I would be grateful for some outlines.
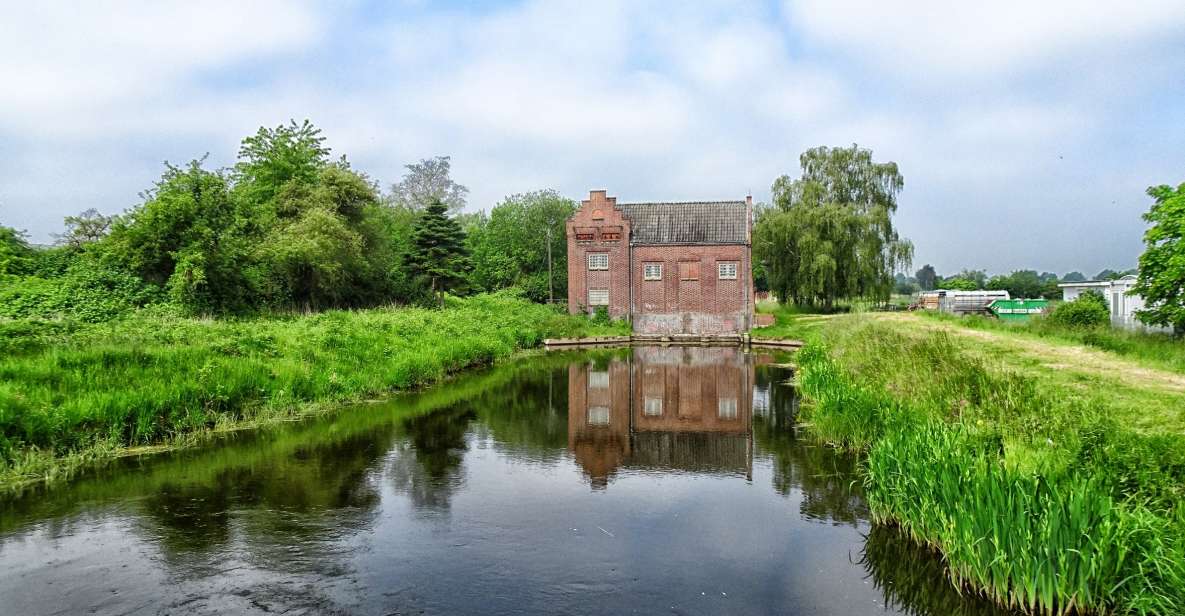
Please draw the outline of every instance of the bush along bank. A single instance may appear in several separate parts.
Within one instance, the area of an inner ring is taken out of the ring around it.
[[[943,554],[951,580],[962,589],[983,594],[1003,605],[1032,614],[1088,613],[1185,614],[1185,440],[1178,434],[1145,434],[1127,430],[1108,414],[1105,397],[1079,394],[1037,377],[1017,373],[968,351],[942,332],[902,333],[888,325],[855,318],[840,320],[819,331],[797,357],[799,389],[811,402],[805,412],[816,436],[837,446],[867,451],[864,467],[867,497],[876,523],[897,525],[916,541]]]
[[[107,323],[0,321],[0,483],[9,484],[47,478],[95,458],[109,457],[123,448],[176,442],[185,436],[212,429],[264,423],[309,411],[312,404],[345,402],[430,384],[456,371],[502,359],[518,350],[538,346],[544,337],[617,334],[621,324],[599,325],[505,293],[450,300],[446,309],[390,308],[225,320],[197,319],[145,312]]]

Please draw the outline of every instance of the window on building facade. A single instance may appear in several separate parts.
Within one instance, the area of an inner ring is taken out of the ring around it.
[[[680,280],[699,280],[699,262],[691,261],[681,261],[679,264],[679,270]]]
[[[737,415],[737,398],[719,398],[718,405],[718,417],[722,419],[736,419]]]
[[[588,304],[590,306],[609,306],[609,291],[606,289],[589,289],[588,294],[589,299]]]
[[[622,229],[620,226],[611,226],[602,228],[601,233],[601,241],[617,241],[621,239]]]
[[[662,280],[662,271],[663,267],[661,263],[644,263],[644,280]]]
[[[663,411],[663,402],[662,398],[654,397],[645,398],[643,413],[647,416],[661,416]]]
[[[718,262],[718,279],[724,279],[733,280],[737,279],[737,262],[727,261]]]
[[[608,407],[602,406],[593,406],[588,408],[587,423],[594,426],[607,426],[610,422],[610,412]]]
[[[590,253],[588,256],[588,270],[609,270],[608,261],[608,253]]]
[[[588,387],[593,388],[609,388],[609,373],[606,371],[590,371],[589,374]]]

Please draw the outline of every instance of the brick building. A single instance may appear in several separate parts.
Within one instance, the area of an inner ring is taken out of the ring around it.
[[[604,305],[612,317],[629,319],[635,332],[653,334],[719,334],[745,332],[752,326],[753,310],[751,254],[752,200],[734,201],[658,203],[620,203],[601,190],[593,191],[567,223],[568,275],[568,305],[571,313],[593,312]]]

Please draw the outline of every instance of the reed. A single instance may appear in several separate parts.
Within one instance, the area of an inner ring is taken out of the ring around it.
[[[1038,614],[1099,613],[1172,614],[1185,612],[1185,444],[1181,434],[1144,434],[1127,429],[1110,418],[1105,400],[1006,368],[960,346],[963,342],[939,332],[900,332],[890,325],[850,316],[820,329],[798,356],[799,386],[811,402],[806,417],[819,437],[836,445],[866,451],[865,490],[876,523],[899,526],[914,541],[942,552],[950,578],[958,588],[986,596],[1002,606]]]

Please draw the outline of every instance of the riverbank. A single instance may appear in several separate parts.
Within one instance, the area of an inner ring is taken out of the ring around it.
[[[0,321],[0,488],[62,478],[81,467],[135,450],[181,446],[208,432],[258,426],[321,412],[345,403],[428,385],[460,370],[501,360],[523,349],[538,347],[545,337],[574,337],[621,334],[623,325],[603,325],[506,295],[495,294],[450,300],[446,309],[390,308],[221,320],[186,318],[148,311],[103,324],[30,320]]]
[[[816,437],[838,447],[866,450],[865,479],[868,499],[877,523],[900,526],[914,540],[943,553],[952,581],[1005,605],[1036,613],[1068,612],[1158,614],[1181,613],[1185,607],[1185,388],[1177,387],[1177,372],[1152,368],[1146,356],[1101,351],[1052,337],[1034,345],[1030,334],[988,331],[908,314],[798,315],[782,312],[770,333],[809,340],[797,358],[800,390],[810,401],[804,416]]]

